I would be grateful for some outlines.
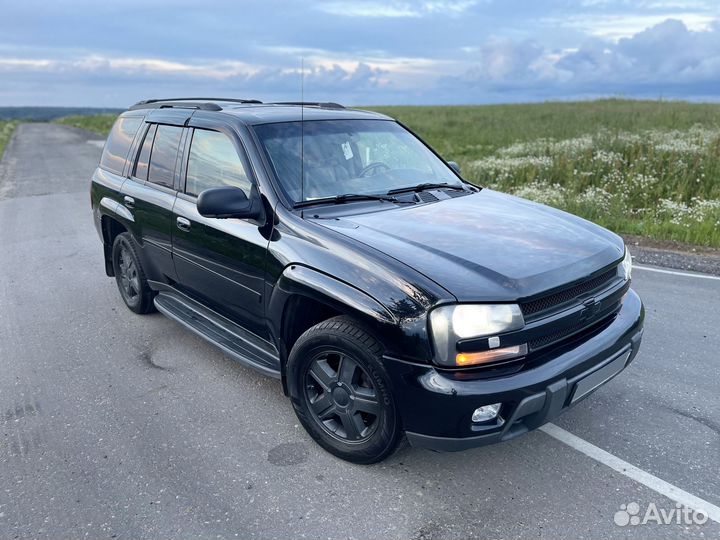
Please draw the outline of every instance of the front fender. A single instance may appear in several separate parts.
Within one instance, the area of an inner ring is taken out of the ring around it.
[[[350,316],[376,331],[383,327],[392,329],[397,326],[396,318],[385,306],[371,296],[355,287],[317,270],[300,264],[291,264],[284,269],[269,294],[266,306],[266,315],[275,343],[283,358],[282,366],[289,352],[284,333],[287,315],[286,311],[294,309],[288,302],[299,297],[304,297],[326,306],[335,312]]]
[[[386,348],[388,354],[413,357],[418,361],[429,358],[430,354],[425,328],[425,320],[411,319],[401,320],[380,302],[365,292],[347,283],[312,268],[299,264],[291,264],[284,269],[269,296],[266,313],[271,330],[278,348],[281,353],[281,374],[285,386],[285,361],[289,353],[283,335],[283,326],[286,316],[285,309],[292,309],[287,303],[298,296],[303,296],[326,306],[339,313],[352,317],[368,329]]]
[[[339,311],[357,314],[364,319],[369,319],[382,324],[396,324],[396,318],[382,304],[366,293],[350,285],[328,275],[303,265],[294,264],[285,268],[274,288],[268,307],[268,312],[273,320],[278,320],[284,310],[285,303],[290,296],[294,294],[304,295],[333,307]]]

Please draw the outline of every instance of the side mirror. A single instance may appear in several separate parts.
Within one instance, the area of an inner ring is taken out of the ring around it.
[[[201,192],[197,200],[197,210],[201,216],[213,218],[227,218],[254,219],[260,217],[262,205],[259,197],[253,191],[249,200],[243,190],[233,187],[222,187],[218,188],[212,188]]]
[[[448,161],[448,165],[459,175],[461,174],[461,169],[458,163],[454,161]]]

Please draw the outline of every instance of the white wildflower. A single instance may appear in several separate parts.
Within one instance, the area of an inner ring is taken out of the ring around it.
[[[608,151],[600,149],[594,151],[592,159],[593,163],[594,162],[611,165],[622,161],[622,155],[618,153],[613,151]]]
[[[563,186],[557,184],[550,184],[541,181],[537,181],[518,188],[514,191],[514,195],[541,203],[553,206],[562,206],[566,199],[567,191]]]
[[[510,172],[520,169],[533,167],[534,168],[545,168],[550,167],[554,164],[552,158],[545,156],[535,157],[537,156],[522,156],[520,157],[489,157],[479,160],[470,163],[470,167],[478,171],[486,171],[495,173]]]
[[[578,202],[587,205],[601,211],[605,212],[609,211],[612,203],[612,194],[602,188],[596,187],[589,187],[574,199]]]

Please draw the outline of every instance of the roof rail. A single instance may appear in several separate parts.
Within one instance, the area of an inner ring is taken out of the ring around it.
[[[176,98],[152,99],[139,101],[130,107],[129,110],[152,108],[172,107],[185,108],[196,108],[204,110],[213,110],[215,111],[223,109],[220,106],[213,102],[217,101],[250,104],[259,104],[263,102],[253,99],[221,98],[191,97]]]
[[[282,105],[289,105],[306,106],[310,106],[322,108],[337,109],[345,109],[346,107],[340,104],[333,102],[313,102],[294,101],[290,102],[274,102],[271,104]]]
[[[128,108],[128,110],[149,109],[172,108],[189,108],[201,110],[216,111],[223,110],[220,106],[215,103],[209,102],[192,102],[189,101],[185,102],[179,102],[175,103],[169,102],[145,103],[138,103]]]

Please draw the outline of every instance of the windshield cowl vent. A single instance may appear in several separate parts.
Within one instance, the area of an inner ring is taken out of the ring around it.
[[[432,192],[428,191],[424,191],[417,193],[417,194],[421,202],[429,203],[430,202],[434,202],[439,200],[437,196],[435,196]]]

